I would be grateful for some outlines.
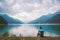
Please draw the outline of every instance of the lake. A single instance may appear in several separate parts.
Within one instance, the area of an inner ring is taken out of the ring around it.
[[[42,27],[42,29],[44,32],[44,36],[60,36],[60,25],[29,25],[25,24],[27,25],[23,24],[22,25],[20,24],[14,24],[16,25],[12,24],[10,25],[0,26],[0,35],[2,35],[6,32],[8,32],[10,36],[11,35],[15,35],[19,36],[21,34],[23,36],[36,36],[38,32],[39,29],[40,31],[39,27]]]

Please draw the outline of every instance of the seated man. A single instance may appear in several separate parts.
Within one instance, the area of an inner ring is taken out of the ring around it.
[[[42,27],[40,27],[38,31],[37,36],[42,37],[44,36],[44,30],[43,32]]]

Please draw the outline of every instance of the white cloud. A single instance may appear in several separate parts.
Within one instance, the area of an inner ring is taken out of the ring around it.
[[[26,23],[39,17],[38,14],[36,14],[36,15],[31,13],[25,12],[20,12],[22,13],[18,13],[14,16],[13,17],[21,20]],[[36,17],[37,15],[38,17]],[[33,16],[34,15],[36,16]]]
[[[10,5],[14,3],[14,0],[5,0],[7,3],[8,4]]]
[[[0,3],[0,7],[2,5],[1,1]]]

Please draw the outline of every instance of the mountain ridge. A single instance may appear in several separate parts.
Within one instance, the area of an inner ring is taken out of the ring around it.
[[[4,18],[9,24],[22,24],[23,22],[17,19],[15,19],[6,14],[0,14],[0,16]]]
[[[60,11],[58,11],[52,14],[50,14],[43,16],[42,16],[38,18],[37,19],[30,22],[27,24],[38,24],[43,23],[47,23],[48,20],[54,17],[55,17],[55,16],[60,14]],[[48,21],[48,23],[49,23],[49,22]]]

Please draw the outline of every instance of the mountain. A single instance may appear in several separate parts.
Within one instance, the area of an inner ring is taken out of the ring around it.
[[[0,16],[0,24],[8,24],[8,23],[4,18]]]
[[[30,22],[28,23],[30,24],[34,24],[45,23],[50,23],[46,21],[50,20],[58,20],[59,18],[60,17],[59,13],[60,15],[60,11],[58,11],[52,14],[44,15],[41,17],[37,18],[37,19]],[[56,16],[58,16],[59,15],[58,19],[57,18]],[[55,17],[54,19],[52,18]],[[55,18],[56,18],[57,19],[55,19]]]
[[[20,24],[24,23],[20,21],[21,20],[15,19],[11,17],[6,14],[0,14],[0,16],[4,18],[9,24]]]
[[[56,15],[50,19],[45,22],[47,23],[60,23],[60,14],[59,14],[57,15]]]
[[[5,26],[9,23],[4,19],[4,18],[0,16],[0,30]]]

